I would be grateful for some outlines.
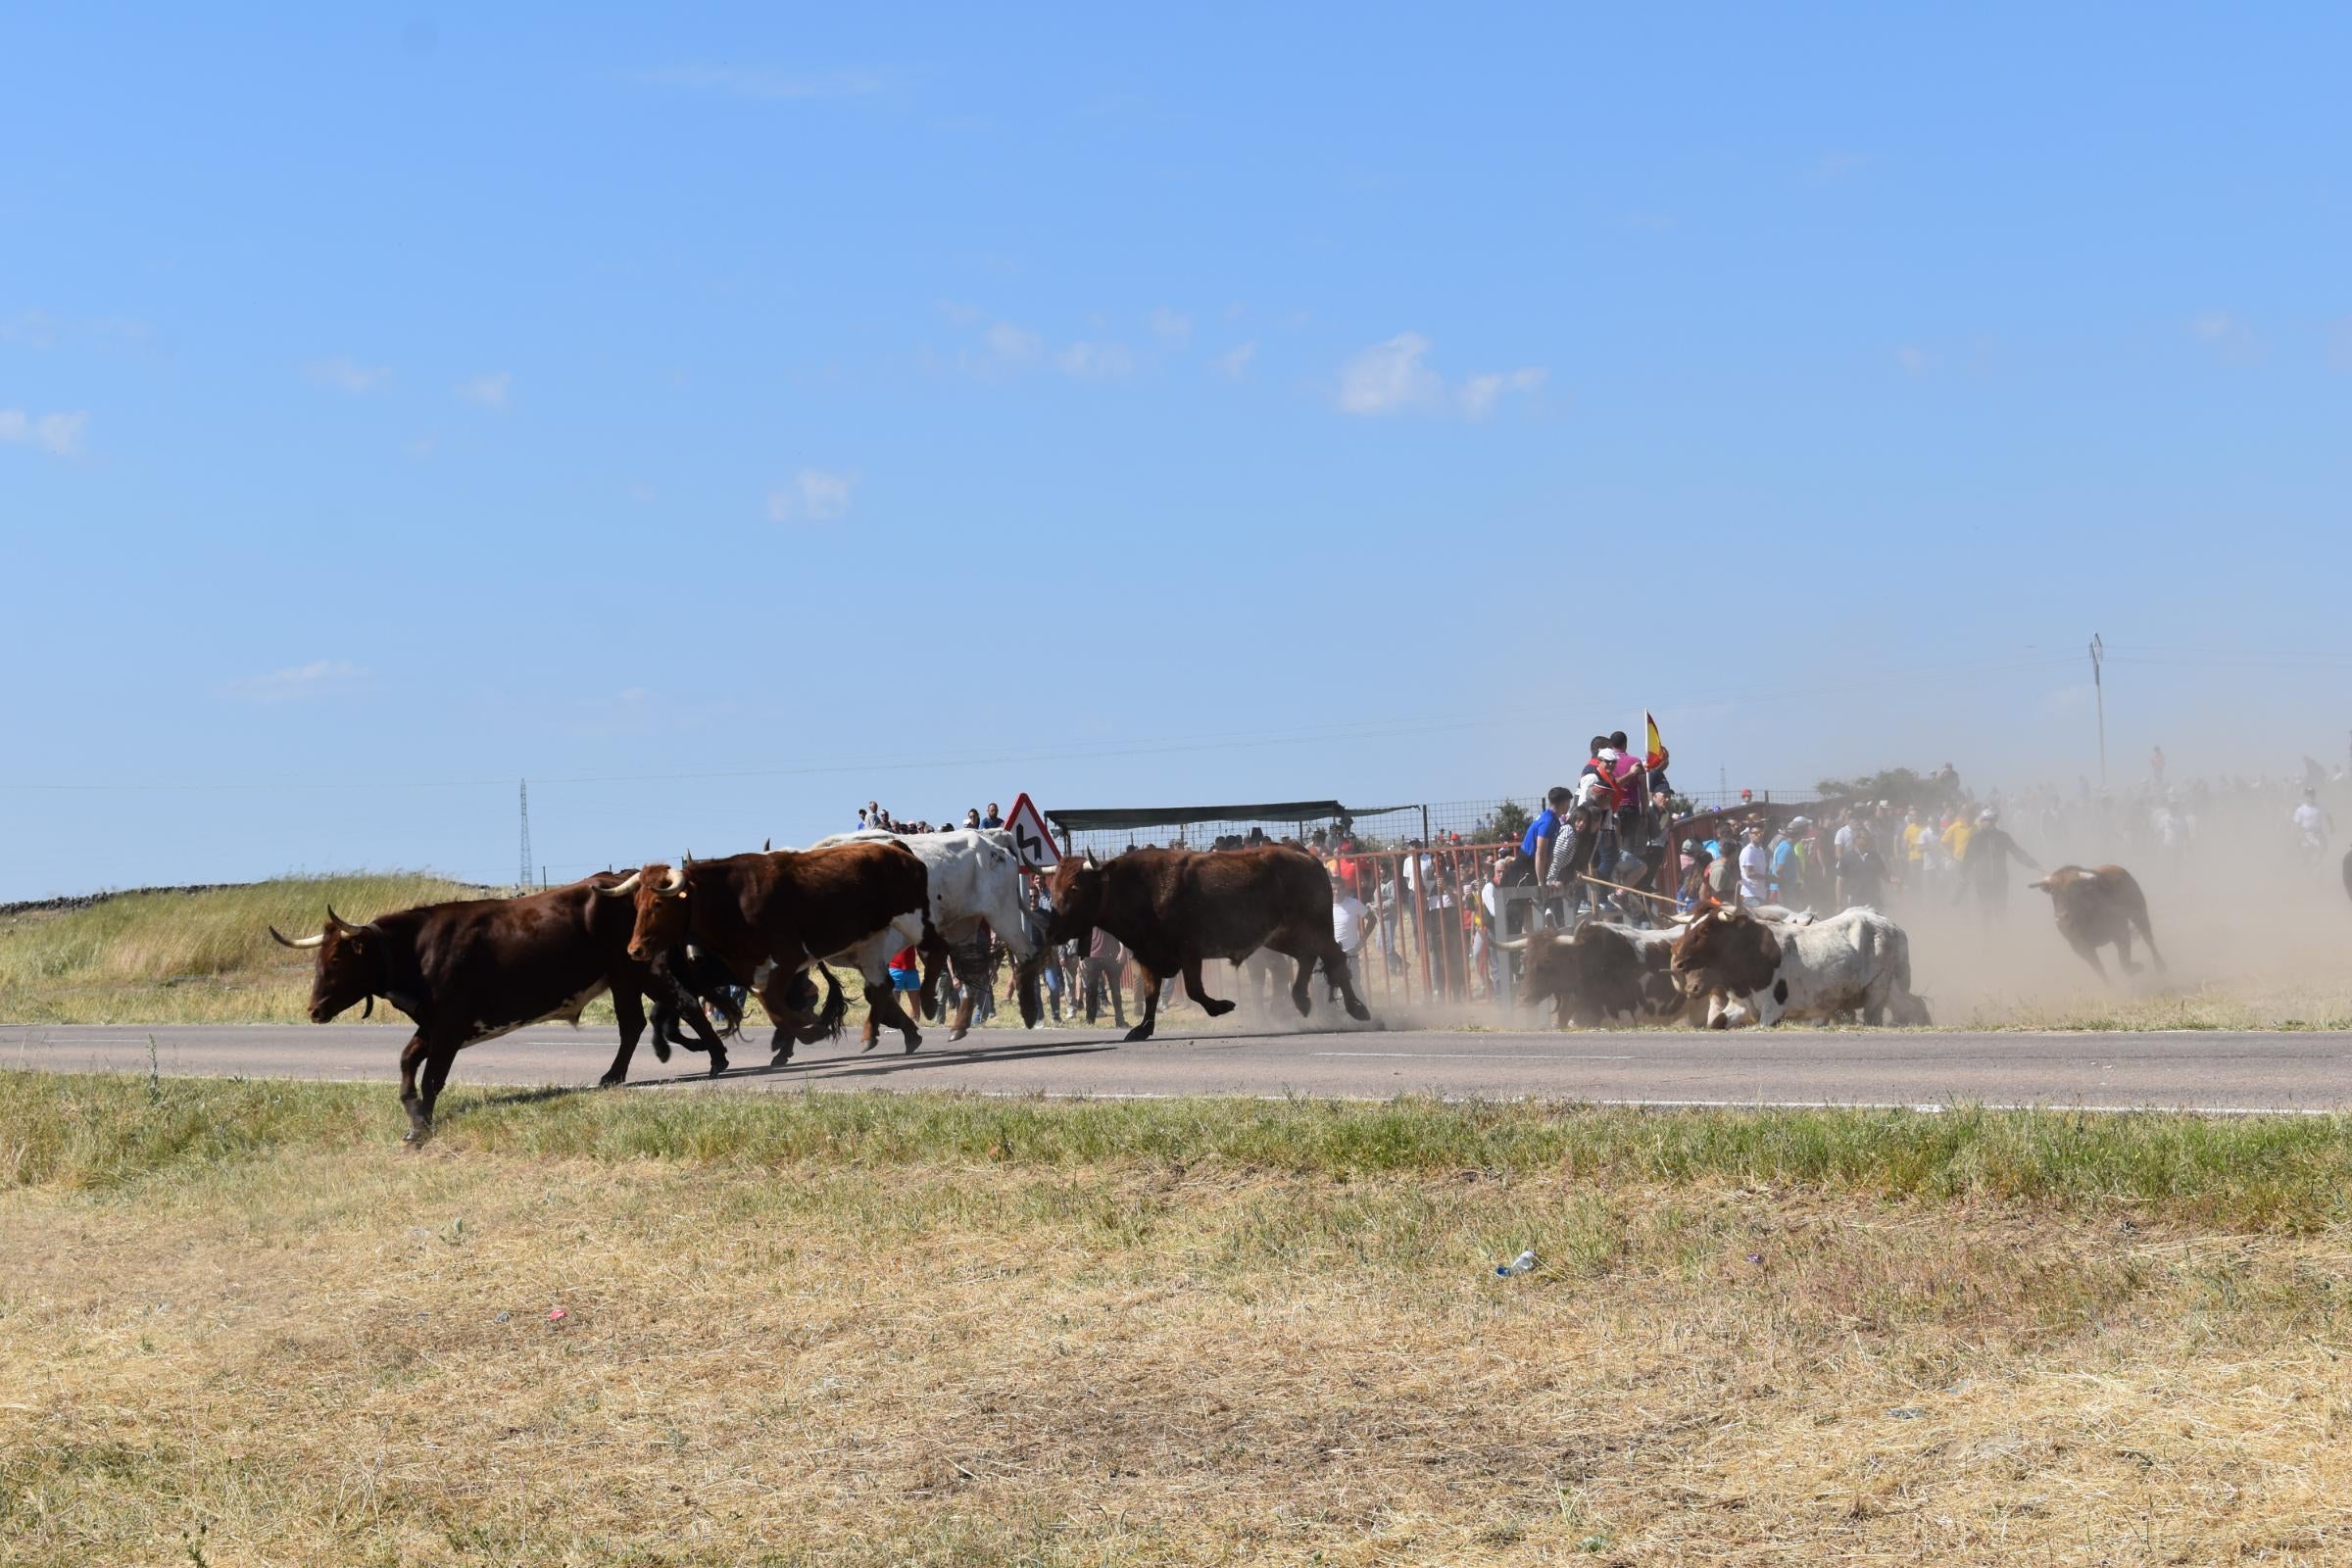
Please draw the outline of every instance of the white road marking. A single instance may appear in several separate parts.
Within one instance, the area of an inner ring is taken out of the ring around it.
[[[1632,1054],[1587,1054],[1552,1053],[1461,1053],[1355,1052],[1310,1052],[1315,1057],[1365,1057],[1391,1059],[1465,1060],[1471,1059],[1517,1060],[1623,1061],[1635,1059]]]

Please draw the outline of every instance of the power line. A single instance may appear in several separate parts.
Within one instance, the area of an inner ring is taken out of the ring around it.
[[[758,767],[660,773],[542,775],[543,786],[706,782],[836,776],[1137,758],[1409,736],[1525,722],[1529,711],[1523,707],[1446,716],[1406,715],[1207,736],[1148,746],[1115,745],[1048,751],[1021,751],[863,760],[787,767]],[[1739,691],[1653,694],[1648,705],[1657,708],[1693,704],[1782,702],[1848,694],[1930,673],[1996,673],[2046,667],[2072,662],[2073,655],[2036,655],[2033,657],[1932,662],[1908,665],[1877,665],[1848,679]],[[317,780],[130,780],[49,781],[0,777],[0,790],[34,792],[187,792],[241,793],[485,788],[505,782],[500,778]],[[1607,693],[1592,694],[1593,712],[1624,706]]]

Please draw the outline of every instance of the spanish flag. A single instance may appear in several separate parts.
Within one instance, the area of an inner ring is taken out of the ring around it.
[[[1645,743],[1645,764],[1649,770],[1663,769],[1668,760],[1668,753],[1653,715],[1645,710],[1644,716],[1646,732]]]

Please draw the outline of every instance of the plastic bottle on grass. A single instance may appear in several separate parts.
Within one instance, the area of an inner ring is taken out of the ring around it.
[[[1511,1263],[1496,1266],[1495,1271],[1497,1276],[1506,1277],[1531,1272],[1537,1265],[1537,1254],[1532,1248],[1522,1251]]]

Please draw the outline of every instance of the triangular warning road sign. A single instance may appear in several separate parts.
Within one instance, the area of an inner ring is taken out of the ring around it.
[[[1059,858],[1046,818],[1024,791],[1017,796],[1004,820],[1004,826],[1010,831],[1017,856],[1025,865],[1041,869],[1056,864]]]

